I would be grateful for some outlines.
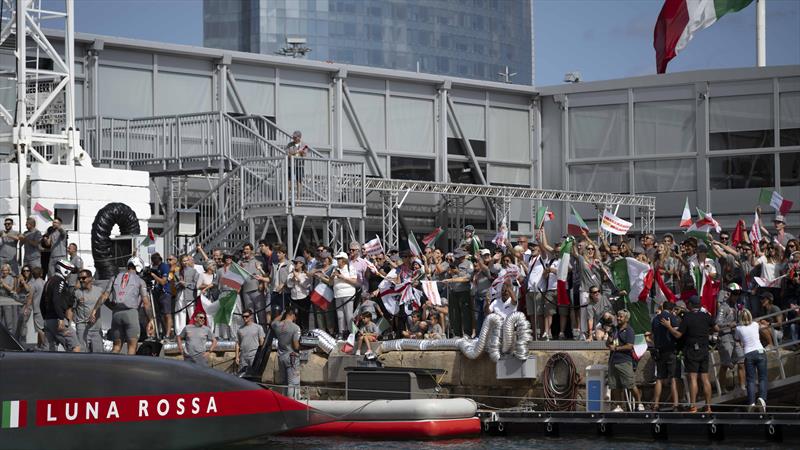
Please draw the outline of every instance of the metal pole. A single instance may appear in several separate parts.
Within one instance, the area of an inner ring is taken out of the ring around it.
[[[766,0],[757,0],[756,9],[756,36],[757,58],[757,66],[762,67],[766,66],[766,5],[765,7]]]

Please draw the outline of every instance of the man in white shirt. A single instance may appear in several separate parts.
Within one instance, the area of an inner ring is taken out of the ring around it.
[[[526,306],[528,315],[535,317],[535,330],[538,334],[541,324],[541,340],[548,340],[552,338],[551,330],[552,324],[552,319],[556,312],[557,300],[557,281],[556,270],[559,260],[551,257],[542,247],[533,247],[532,254],[530,261],[527,288],[527,302]]]

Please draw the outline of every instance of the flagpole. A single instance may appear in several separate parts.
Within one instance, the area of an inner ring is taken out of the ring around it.
[[[757,58],[757,67],[764,67],[766,64],[766,34],[765,27],[766,15],[765,6],[766,0],[756,0],[756,36]]]

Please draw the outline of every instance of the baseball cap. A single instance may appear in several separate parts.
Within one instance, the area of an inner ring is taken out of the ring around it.
[[[773,222],[780,222],[785,223],[786,221],[784,215],[780,214],[776,214],[774,218]]]
[[[350,257],[344,252],[340,252],[335,255],[335,259],[340,259],[342,258],[347,259]]]
[[[485,248],[480,250],[480,255],[483,256],[487,255],[491,255],[491,251],[488,249]]]
[[[304,257],[302,256],[296,256],[293,261],[296,263],[306,263],[306,261]]]

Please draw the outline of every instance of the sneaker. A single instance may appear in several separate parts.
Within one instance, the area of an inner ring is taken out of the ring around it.
[[[587,336],[586,333],[581,332],[579,336],[579,340],[585,341],[587,340]]]
[[[548,334],[545,334],[544,339],[545,341],[549,341],[553,338],[552,337],[550,333],[546,333]]]
[[[766,402],[761,398],[757,398],[756,402],[757,408],[761,411],[759,412],[765,413],[766,411]]]
[[[645,410],[645,408],[643,404],[641,403],[639,403],[637,409],[637,411],[642,412],[646,411]]]
[[[579,329],[574,329],[572,333],[573,337],[573,340],[580,340],[581,338],[581,334]]]
[[[558,336],[558,340],[565,340],[565,336],[564,332],[560,332]]]
[[[750,413],[754,412],[756,408],[756,407],[755,403],[748,405],[748,407],[747,412]]]
[[[617,405],[612,411],[613,412],[624,412],[624,411],[621,406]]]
[[[360,349],[356,351],[355,354],[356,356],[360,356],[361,355],[361,351]]]

